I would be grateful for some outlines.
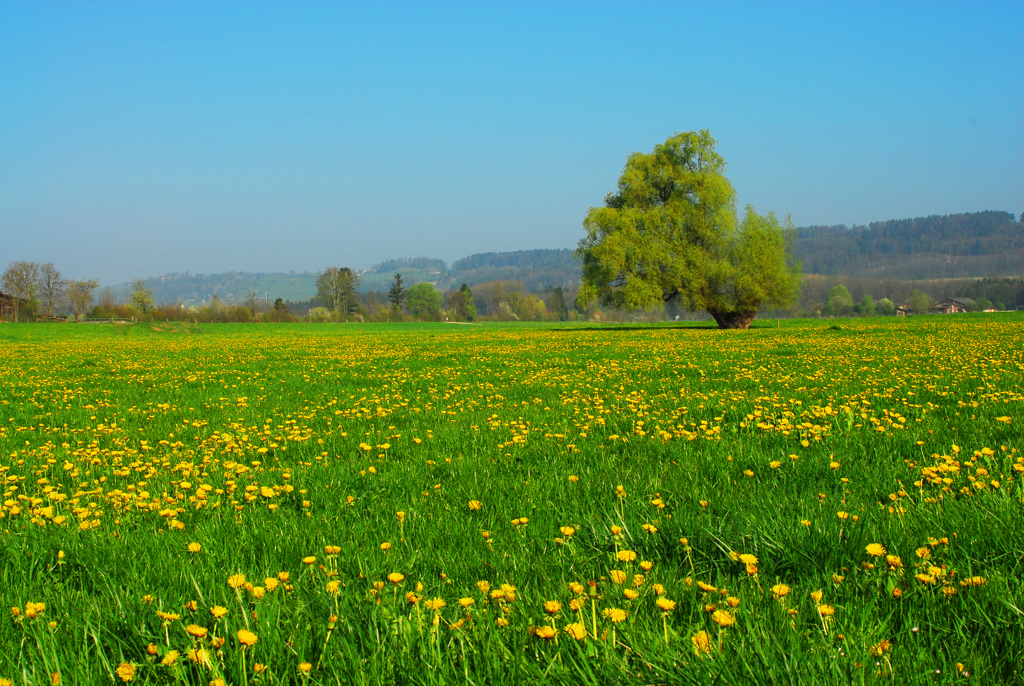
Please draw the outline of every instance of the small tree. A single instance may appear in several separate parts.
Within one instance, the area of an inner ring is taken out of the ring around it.
[[[391,303],[393,309],[401,310],[407,297],[407,291],[404,287],[402,277],[400,273],[396,273],[392,284],[388,293],[388,299]]]
[[[53,316],[55,310],[63,300],[67,284],[53,263],[50,262],[39,266],[38,289],[39,298],[48,315]]]
[[[847,315],[852,311],[853,305],[852,297],[845,285],[840,284],[832,288],[829,293],[828,301],[828,305],[832,313],[838,316]]]
[[[565,300],[563,291],[561,287],[556,287],[551,296],[549,302],[549,310],[553,315],[557,316],[560,321],[565,321],[568,317],[568,308]]]
[[[144,315],[155,308],[152,292],[146,285],[144,279],[135,279],[132,283],[132,290],[129,301],[130,305]]]
[[[870,317],[875,315],[876,304],[870,294],[865,294],[861,302],[855,306],[856,311],[862,316]]]
[[[889,298],[884,298],[876,303],[876,313],[882,316],[892,316],[895,312],[895,305]]]
[[[39,274],[39,266],[36,262],[20,261],[13,261],[0,277],[0,284],[11,299],[16,323],[19,319],[19,314],[26,307],[32,308],[37,293]]]
[[[93,299],[93,291],[97,288],[99,284],[98,280],[80,280],[69,282],[67,291],[68,307],[74,315],[76,321],[88,311]]]
[[[420,282],[410,287],[407,292],[406,303],[410,314],[425,320],[435,321],[440,318],[442,301],[442,294],[431,284],[427,282]]]
[[[257,305],[259,301],[259,294],[256,290],[249,290],[246,294],[244,301],[246,307],[255,317]]]
[[[927,314],[933,303],[931,297],[927,294],[917,289],[913,289],[909,295],[907,303],[911,309],[916,314]]]
[[[358,299],[356,293],[358,278],[348,267],[338,268],[332,266],[326,268],[324,272],[320,274],[317,280],[318,298],[329,308],[346,316],[353,313],[358,306]]]

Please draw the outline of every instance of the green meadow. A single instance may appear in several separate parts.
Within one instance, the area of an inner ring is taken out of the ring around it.
[[[609,326],[582,324],[0,325],[0,473],[5,490],[0,509],[0,684],[509,684],[1020,683],[1024,678],[1024,411],[1024,328],[1015,314],[894,319],[759,321],[748,331],[722,331],[700,325]]]

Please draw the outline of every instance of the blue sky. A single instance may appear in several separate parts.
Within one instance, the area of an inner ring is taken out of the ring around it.
[[[0,264],[15,259],[53,261],[70,276],[100,278],[105,284],[171,272],[320,270],[328,264],[365,268],[386,258],[423,255],[452,260],[475,252],[576,246],[586,210],[612,189],[628,153],[649,150],[676,131],[711,129],[741,203],[792,216],[797,225],[850,223],[990,209],[1024,212],[1024,3],[444,3],[60,3],[0,2]]]

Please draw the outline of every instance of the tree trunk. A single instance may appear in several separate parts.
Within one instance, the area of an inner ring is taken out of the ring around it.
[[[727,312],[715,310],[708,310],[717,323],[720,329],[748,329],[756,314],[756,311],[740,312]]]

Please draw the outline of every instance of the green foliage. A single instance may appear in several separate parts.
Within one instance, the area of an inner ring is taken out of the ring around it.
[[[577,300],[584,305],[596,299],[603,304],[626,310],[644,309],[679,298],[688,310],[707,310],[723,328],[747,327],[762,304],[787,306],[797,294],[798,276],[786,253],[786,231],[772,213],[761,217],[749,206],[738,231],[732,186],[724,175],[725,162],[715,151],[715,141],[707,131],[676,134],[649,154],[635,153],[629,157],[618,183],[618,190],[606,197],[604,207],[591,208],[583,224],[588,235],[580,241],[576,254],[583,261],[583,285]]]
[[[149,312],[155,307],[153,299],[152,292],[147,288],[144,279],[137,279],[132,282],[132,290],[129,302],[132,307],[144,315]]]
[[[451,316],[460,321],[472,321],[477,318],[477,310],[471,288],[464,282],[458,290],[448,294],[446,304]]]
[[[911,309],[914,314],[927,314],[934,303],[932,299],[929,295],[918,289],[913,289],[907,300],[907,304]]]
[[[401,311],[406,298],[407,291],[403,285],[402,274],[396,273],[388,293],[388,300],[391,304],[393,309]]]
[[[410,287],[407,292],[406,305],[411,315],[426,321],[437,321],[441,318],[442,295],[431,283],[421,282]]]
[[[895,311],[895,305],[889,298],[882,298],[876,305],[876,313],[883,316],[892,316]]]
[[[357,294],[358,278],[348,267],[338,268],[332,266],[326,268],[324,272],[319,275],[316,282],[318,299],[331,310],[337,312],[343,316],[347,316],[355,312],[361,302]]]
[[[556,287],[552,293],[549,304],[549,309],[553,315],[557,316],[559,320],[564,321],[568,318],[568,308],[564,296],[563,291],[561,287]]]

